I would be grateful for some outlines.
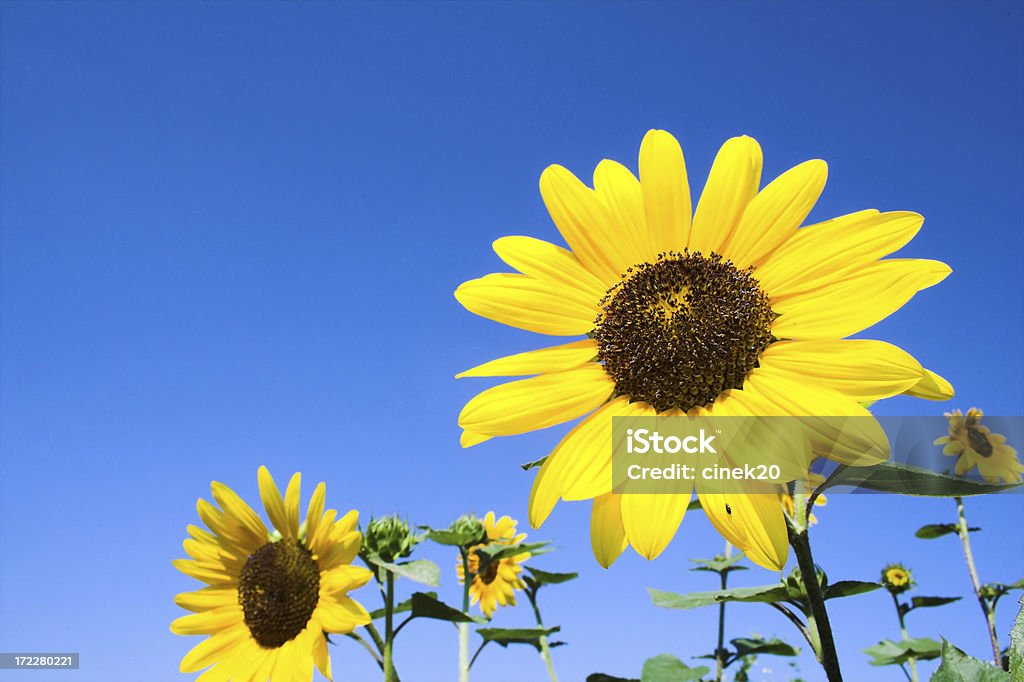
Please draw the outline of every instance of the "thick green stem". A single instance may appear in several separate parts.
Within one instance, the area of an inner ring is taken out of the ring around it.
[[[896,595],[892,593],[891,594],[898,617],[903,640],[909,639],[908,633],[904,620],[905,614]],[[918,682],[918,676],[915,657],[911,656],[907,659],[910,669],[910,673],[907,678],[914,682]]]
[[[829,682],[842,682],[842,676],[831,627],[812,554],[808,534],[808,507],[809,499],[805,493],[804,484],[797,482],[794,494],[794,510],[796,518],[789,528],[789,542],[797,558],[804,587],[806,591],[810,608],[808,616],[808,629],[819,645],[819,659],[826,673]]]
[[[393,663],[393,655],[394,633],[393,621],[394,601],[394,576],[390,571],[386,571],[385,635],[383,658],[384,678],[385,682],[397,682],[397,677]]]
[[[716,682],[721,682],[725,666],[725,652],[724,645],[725,623],[725,617],[726,605],[724,601],[719,606],[719,612],[717,644],[715,651],[716,669]],[[724,571],[719,574],[720,576],[721,589],[724,591],[727,587],[727,572]],[[725,555],[727,559],[731,553],[732,545],[727,540],[725,548]]]
[[[962,497],[955,497],[958,517],[957,528],[973,590],[986,620],[986,627],[993,653],[993,659],[996,667],[1002,668],[1002,658],[996,630],[993,610],[981,592],[981,586],[970,545],[969,534],[969,527],[965,517]]]
[[[554,667],[547,636],[542,634],[538,639],[541,649],[540,654],[546,665],[549,677],[552,682],[558,682],[558,678]],[[536,599],[536,590],[528,590],[527,595],[532,606],[538,627],[543,630],[544,626]]]
[[[458,624],[459,646],[459,664],[458,678],[459,682],[468,682],[471,663],[469,656],[469,623],[463,622]],[[468,614],[470,598],[469,590],[472,579],[469,570],[468,554],[465,548],[460,548],[460,552],[463,570],[463,598],[462,607],[463,613]]]

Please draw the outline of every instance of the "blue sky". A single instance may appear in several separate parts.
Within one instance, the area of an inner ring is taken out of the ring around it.
[[[605,156],[633,166],[646,129],[667,128],[682,141],[696,193],[721,142],[736,134],[752,134],[764,147],[766,180],[808,157],[830,162],[829,184],[811,220],[871,207],[924,213],[926,226],[902,255],[944,259],[955,273],[866,334],[898,343],[954,382],[959,396],[947,406],[901,399],[879,407],[885,414],[929,414],[977,404],[993,414],[1022,414],[1022,232],[1022,12],[1020,3],[156,3],[6,1],[0,7],[0,306],[0,650],[80,651],[78,673],[32,673],[31,680],[171,680],[193,640],[170,634],[174,594],[195,585],[172,568],[196,501],[215,478],[255,500],[257,466],[266,463],[280,480],[301,469],[307,484],[327,480],[329,505],[378,515],[394,511],[439,526],[465,511],[507,513],[524,520],[531,477],[516,466],[545,454],[565,428],[459,449],[456,417],[465,401],[488,383],[451,377],[482,360],[543,345],[546,340],[477,318],[460,308],[451,293],[460,282],[501,268],[489,244],[506,233],[558,239],[536,189],[541,169],[557,161],[585,178]],[[560,550],[535,561],[540,568],[581,571],[581,579],[542,594],[544,615],[572,645],[554,652],[563,680],[578,680],[595,671],[636,676],[645,657],[668,651],[687,658],[713,649],[715,611],[670,612],[650,607],[644,587],[682,591],[713,588],[705,574],[687,572],[687,559],[719,552],[723,542],[698,513],[687,517],[673,545],[655,563],[627,554],[607,572],[589,554],[587,504],[562,504],[535,537],[555,540]],[[891,559],[909,562],[925,594],[966,595],[969,586],[955,541],[913,539],[921,523],[950,520],[951,501],[834,495],[813,535],[817,558],[833,578],[871,579]],[[898,634],[886,595],[876,594],[831,603],[841,659],[849,679],[903,679],[899,671],[870,669],[860,649]],[[1021,496],[968,502],[983,579],[1011,581],[1022,576]],[[453,679],[456,639],[444,624],[416,623],[399,639],[397,660],[407,680]],[[912,635],[946,637],[977,656],[987,652],[980,611],[968,600],[909,620]],[[474,680],[542,679],[543,668],[530,649],[484,653]],[[795,636],[787,622],[760,604],[729,607],[729,633]],[[340,679],[374,679],[366,654],[343,640],[333,654]],[[456,602],[452,556],[427,549],[446,570],[443,593]],[[529,625],[527,608],[501,612],[495,626]],[[772,582],[775,576],[757,568],[738,576],[744,585]],[[1016,607],[1008,597],[998,619],[1005,636]],[[812,657],[799,659],[805,678],[823,679]],[[775,671],[761,679],[786,679],[784,661],[763,659]]]

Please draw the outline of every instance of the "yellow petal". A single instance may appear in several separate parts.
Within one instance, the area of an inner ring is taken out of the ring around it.
[[[505,376],[523,376],[554,372],[575,368],[594,359],[597,354],[597,342],[591,339],[583,340],[508,356],[487,362],[457,374],[455,378]]]
[[[184,574],[211,585],[230,585],[237,584],[237,576],[229,574],[222,570],[219,570],[205,566],[194,561],[182,559],[177,559],[172,561],[172,565]]]
[[[296,472],[292,477],[286,490],[285,499],[285,511],[287,523],[287,529],[279,529],[284,537],[294,540],[298,540],[301,473]]]
[[[703,509],[717,531],[731,543],[745,553],[750,560],[768,570],[781,571],[788,557],[788,533],[784,515],[776,495],[760,494],[735,494],[719,493],[703,494],[698,485],[698,495]]]
[[[463,430],[460,436],[460,444],[462,448],[468,448],[491,439],[493,437],[474,433],[466,430]]]
[[[653,492],[649,493],[632,493],[620,495],[623,526],[629,543],[640,555],[650,560],[656,558],[668,545],[674,536],[684,516],[691,497],[691,492],[682,493]],[[678,489],[683,487],[679,481],[662,481],[671,485],[671,489]]]
[[[594,171],[594,185],[596,193],[603,199],[614,221],[619,227],[619,251],[624,258],[619,264],[620,272],[624,272],[630,266],[653,259],[657,256],[646,225],[645,208],[641,185],[634,175],[624,166],[614,161],[605,159],[600,162]]]
[[[749,203],[757,195],[762,169],[762,154],[760,146],[753,138],[743,136],[731,138],[723,145],[716,156],[696,209],[689,241],[689,251],[705,253],[721,253]]]
[[[656,253],[668,251],[680,251],[688,245],[692,213],[690,193],[684,157],[680,145],[670,133],[662,130],[650,130],[643,139],[639,155],[639,172],[650,243]]]
[[[628,404],[628,397],[620,396],[602,407],[575,426],[561,441],[547,458],[534,480],[529,500],[529,520],[534,529],[542,525],[567,487],[576,486],[578,480],[585,474],[593,458],[610,459],[612,442],[612,418],[623,413]],[[590,480],[600,479],[601,473],[607,471],[603,484],[597,494],[610,492],[612,481],[609,467],[597,465],[597,475],[589,474]]]
[[[261,466],[258,471],[258,481],[261,498],[268,516],[275,528],[284,535],[288,528],[288,518],[283,499],[277,486],[268,470],[265,466]]]
[[[841,338],[868,328],[899,309],[919,291],[934,285],[943,280],[952,271],[946,264],[932,260],[892,259],[877,262],[864,267],[856,273],[812,291],[772,301],[772,309],[781,316],[773,324],[773,332],[777,337],[793,339],[812,339]]]
[[[320,587],[322,594],[330,593],[334,594],[345,593],[359,588],[366,584],[373,576],[372,572],[361,566],[341,565],[321,573],[320,580]]]
[[[329,680],[332,680],[330,657],[325,636],[321,636],[316,639],[313,651],[313,657],[315,665],[322,675]]]
[[[238,603],[218,607],[214,609],[177,618],[171,624],[171,629],[175,634],[184,635],[201,635],[212,634],[226,629],[239,622],[243,622],[243,615],[241,607]]]
[[[561,336],[574,336],[588,333],[594,328],[599,309],[599,299],[590,299],[578,292],[552,282],[537,280],[523,275],[505,274],[493,274],[463,283],[455,292],[456,299],[469,311],[486,318],[511,326],[543,334]]]
[[[315,535],[323,515],[325,500],[325,482],[320,482],[315,489],[308,506],[306,518],[305,531],[306,543],[308,547],[310,541]]]
[[[222,509],[234,519],[247,533],[247,542],[264,544],[269,536],[266,527],[253,509],[232,490],[229,487],[215,481],[210,484],[213,496]]]
[[[622,521],[620,503],[621,497],[610,492],[594,498],[592,507],[590,531],[592,548],[595,558],[602,567],[607,568],[619,557],[628,544]]]
[[[200,590],[177,594],[174,600],[176,604],[182,608],[195,612],[205,611],[238,603],[238,590],[233,587],[207,587]]]
[[[235,646],[249,638],[249,631],[243,621],[228,629],[216,633],[202,641],[183,658],[180,665],[180,671],[184,673],[196,672],[213,664],[229,655]]]
[[[622,273],[621,263],[625,262],[626,257],[619,249],[620,238],[618,226],[613,222],[602,199],[564,167],[553,164],[543,171],[540,181],[540,190],[545,204],[555,224],[572,251],[584,266],[599,279],[608,286],[617,281]]]
[[[502,260],[522,273],[538,280],[549,281],[580,292],[584,295],[595,300],[600,300],[608,288],[607,284],[588,270],[571,251],[542,240],[525,236],[506,236],[493,241],[493,249]]]
[[[501,384],[479,394],[469,401],[459,416],[459,426],[478,434],[493,436],[514,435],[544,428],[577,418],[601,405],[612,392],[615,385],[598,363],[590,363],[579,368]]]
[[[773,298],[780,298],[816,288],[855,272],[862,267],[896,251],[910,241],[919,230],[923,222],[923,217],[913,212],[896,212],[880,213],[875,210],[865,210],[802,228],[771,255],[755,274],[763,289]]]
[[[776,249],[791,237],[814,206],[824,187],[827,175],[827,164],[821,160],[809,160],[787,171],[774,180],[751,200],[723,250],[723,254],[739,268],[760,264]]]
[[[770,345],[761,355],[760,364],[780,371],[794,379],[818,383],[833,389],[860,402],[885,398],[902,393],[920,381],[924,370],[914,358],[898,347],[881,341],[867,340],[813,340],[778,342]]]
[[[369,614],[359,603],[348,597],[338,597],[329,599],[319,605],[317,609],[317,613],[322,623],[324,630],[335,633],[345,633],[350,632],[356,627],[368,624],[370,620]]]
[[[942,401],[950,399],[954,396],[955,392],[953,386],[945,379],[939,375],[925,368],[924,373],[919,382],[905,392],[906,395],[919,398],[936,401]]]

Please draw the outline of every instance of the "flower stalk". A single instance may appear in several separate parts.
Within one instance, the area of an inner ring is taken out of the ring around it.
[[[898,617],[902,639],[905,641],[909,639],[908,631],[905,625],[905,611],[902,607],[895,592],[890,591]],[[916,657],[910,656],[906,659],[910,669],[910,673],[907,676],[911,682],[918,682],[918,674],[916,664]]]
[[[558,682],[557,674],[554,667],[547,635],[541,634],[538,639],[540,650],[540,654],[545,663],[549,678],[553,682]],[[543,630],[544,626],[536,598],[537,586],[527,590],[526,593],[533,609],[538,627]]]
[[[970,544],[969,535],[969,527],[966,520],[962,497],[955,497],[958,518],[957,523],[957,533],[960,539],[972,587],[985,618],[987,632],[993,652],[993,660],[996,667],[1002,668],[1002,657],[995,625],[994,610],[982,593],[982,589]]]
[[[461,621],[458,625],[459,648],[458,653],[458,676],[459,682],[468,682],[471,663],[469,656],[469,623]],[[468,614],[470,603],[470,589],[471,581],[467,548],[459,546],[464,578],[463,583],[463,589],[462,612]]]
[[[716,669],[716,682],[721,682],[725,664],[726,651],[724,647],[725,617],[726,603],[722,602],[719,606],[719,616],[717,642],[715,651]],[[724,591],[727,587],[727,571],[723,571],[719,573],[720,577],[721,589]],[[724,554],[727,559],[731,556],[732,548],[732,544],[726,540]]]

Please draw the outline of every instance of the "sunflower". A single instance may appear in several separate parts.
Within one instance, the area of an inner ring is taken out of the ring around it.
[[[527,552],[489,562],[481,573],[480,562],[476,550],[485,545],[481,544],[470,548],[468,552],[468,571],[473,577],[470,586],[471,603],[480,605],[482,612],[490,618],[499,606],[512,606],[516,604],[515,591],[525,589],[525,584],[519,576],[523,569],[521,564],[532,556]],[[508,545],[520,544],[527,536],[525,533],[517,534],[517,522],[506,515],[496,520],[494,511],[487,513],[483,521],[487,542]],[[456,567],[459,582],[464,583],[466,574],[460,562]]]
[[[846,340],[896,311],[920,290],[936,284],[950,273],[948,265],[927,259],[881,259],[909,243],[924,221],[918,213],[866,210],[800,228],[824,188],[827,166],[822,160],[807,161],[787,171],[759,191],[762,157],[758,142],[746,136],[727,140],[718,154],[694,212],[680,144],[668,132],[653,130],[644,137],[639,154],[639,180],[623,165],[606,159],[596,166],[592,190],[561,165],[548,166],[540,178],[541,196],[569,249],[526,236],[501,237],[493,245],[500,259],[519,272],[493,274],[461,284],[454,295],[469,311],[504,324],[545,335],[586,338],[494,360],[464,372],[459,377],[528,376],[487,389],[467,402],[459,417],[464,448],[494,437],[525,433],[584,417],[551,452],[535,477],[528,515],[534,528],[543,524],[558,500],[593,500],[591,534],[596,557],[606,567],[630,544],[646,558],[655,558],[671,541],[686,511],[690,494],[615,494],[611,489],[612,417],[652,415],[870,416],[862,403],[901,394],[941,400],[952,396],[952,386],[898,347],[877,340]],[[786,524],[778,500],[768,495],[716,495],[698,493],[710,520],[723,536],[762,566],[780,570],[788,555]]]
[[[913,586],[914,582],[910,570],[905,567],[901,564],[888,564],[882,571],[881,576],[881,581],[884,587],[893,594],[899,594],[908,590]]]
[[[943,454],[951,456],[959,456],[955,468],[957,475],[964,475],[975,466],[986,481],[997,482],[1018,483],[1022,481],[1022,474],[1024,467],[1018,460],[1016,450],[1007,444],[1005,436],[991,432],[988,427],[981,425],[982,411],[977,408],[970,408],[965,416],[959,409],[944,414],[949,420],[948,435],[935,440],[934,445],[944,445]]]
[[[335,510],[324,511],[325,485],[321,482],[312,494],[304,524],[299,525],[300,474],[293,475],[283,498],[266,467],[260,467],[258,474],[260,494],[268,516],[277,531],[272,535],[253,509],[228,487],[215,481],[210,486],[218,507],[199,498],[197,512],[210,531],[189,524],[184,550],[192,558],[174,560],[173,565],[187,575],[207,583],[208,587],[176,596],[176,604],[195,613],[176,619],[171,625],[172,632],[183,635],[210,635],[183,658],[179,669],[188,674],[212,666],[197,679],[263,682],[268,679],[292,681],[311,680],[314,664],[326,678],[332,675],[325,633],[346,633],[371,621],[366,610],[346,593],[364,585],[373,576],[367,569],[350,565],[360,548],[362,537],[357,529],[358,513],[352,510],[339,519]]]

